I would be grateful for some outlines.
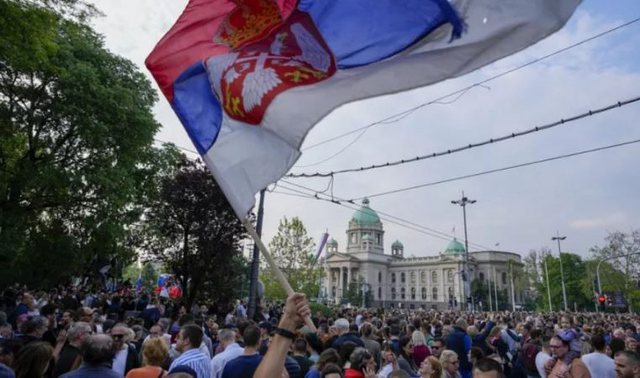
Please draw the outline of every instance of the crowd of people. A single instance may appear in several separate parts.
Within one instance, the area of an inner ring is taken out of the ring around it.
[[[243,303],[239,301],[223,313],[204,305],[187,308],[167,299],[114,294],[93,295],[69,288],[50,293],[32,292],[23,287],[13,287],[4,290],[0,310],[0,377],[37,378],[43,377],[210,378],[388,378],[411,377],[438,378],[640,378],[639,335],[640,317],[630,314],[503,312],[478,312],[363,309],[336,307],[328,314],[320,312],[312,314],[305,298],[299,294],[291,295],[285,303],[262,307],[253,319],[249,319]],[[313,327],[305,324],[305,317],[311,317]]]

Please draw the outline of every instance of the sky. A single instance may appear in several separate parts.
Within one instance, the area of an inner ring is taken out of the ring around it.
[[[558,233],[565,237],[560,249],[589,258],[591,246],[604,246],[607,233],[615,231],[629,232],[640,228],[640,167],[640,142],[503,171],[454,180],[449,179],[627,142],[640,140],[640,101],[541,132],[445,156],[383,169],[336,175],[332,182],[328,179],[287,179],[269,188],[265,198],[263,238],[268,244],[283,217],[299,217],[315,241],[326,231],[337,240],[341,251],[346,244],[345,233],[355,205],[344,206],[311,198],[316,191],[319,197],[354,201],[358,206],[365,195],[383,220],[385,252],[396,239],[403,243],[405,256],[432,256],[442,252],[453,237],[464,240],[463,209],[450,203],[464,195],[477,202],[466,206],[469,251],[492,249],[524,254],[547,247],[556,253],[558,246],[550,239]],[[469,90],[393,119],[328,142],[332,138],[356,130],[485,80],[640,17],[640,0],[585,0],[564,29],[528,49],[462,77],[415,90],[348,104],[331,113],[310,132],[302,147],[303,154],[291,171],[312,173],[381,164],[452,149],[544,125],[640,96],[640,21],[634,23]],[[92,21],[97,32],[103,35],[107,49],[134,62],[151,79],[143,60],[183,10],[186,0],[93,0],[104,15]],[[162,127],[156,138],[193,151],[194,147],[162,95],[153,112]],[[431,183],[435,184],[385,195],[376,194]]]

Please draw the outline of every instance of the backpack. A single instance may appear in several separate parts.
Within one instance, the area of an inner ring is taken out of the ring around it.
[[[525,344],[522,350],[522,359],[523,365],[527,371],[533,373],[537,373],[537,369],[535,361],[537,355],[540,350],[540,346],[530,342]]]

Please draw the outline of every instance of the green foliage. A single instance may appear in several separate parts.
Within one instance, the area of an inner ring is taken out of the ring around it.
[[[294,291],[305,293],[308,298],[314,298],[318,295],[320,288],[320,281],[325,272],[322,266],[315,264],[313,252],[315,245],[312,238],[308,236],[302,221],[296,217],[289,220],[285,217],[280,222],[277,233],[271,241],[269,248],[277,266],[281,269]],[[270,299],[286,299],[286,293],[279,284],[264,261],[262,261],[260,278],[265,286],[265,298]]]
[[[239,243],[244,237],[244,228],[211,175],[201,162],[191,162],[184,157],[176,170],[160,178],[159,195],[151,204],[140,227],[140,248],[148,252],[151,257],[164,263],[165,267],[183,283],[183,296],[189,307],[198,298],[213,301],[229,301],[240,296],[243,285],[247,280],[248,270],[247,263],[241,256]]]
[[[33,287],[50,285],[86,272],[92,260],[107,256],[119,256],[120,261],[132,261],[134,250],[129,242],[131,224],[139,219],[143,209],[149,178],[156,174],[155,164],[158,151],[152,147],[153,137],[159,126],[153,119],[152,110],[156,95],[149,82],[133,63],[111,53],[105,48],[101,37],[82,21],[83,17],[67,17],[84,2],[77,0],[24,1],[0,1],[0,164],[0,285],[19,280]]]
[[[358,307],[362,307],[364,298],[364,307],[366,308],[370,307],[373,301],[373,292],[368,284],[366,284],[363,277],[359,276],[357,280],[354,282],[349,283],[346,293],[344,298],[350,303],[354,306]]]
[[[332,316],[333,312],[331,308],[328,306],[320,303],[314,302],[310,302],[312,303],[309,303],[312,315],[313,316],[319,312],[323,314],[327,318]]]

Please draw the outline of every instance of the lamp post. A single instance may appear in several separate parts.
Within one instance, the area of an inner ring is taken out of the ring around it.
[[[549,277],[548,273],[547,262],[546,256],[544,256],[544,266],[546,278],[547,293],[548,295],[549,312],[552,312],[552,305],[550,287]]]
[[[567,302],[565,283],[563,269],[563,264],[561,256],[561,250],[560,241],[566,239],[566,236],[560,236],[558,231],[557,230],[557,235],[550,240],[557,241],[558,246],[559,258],[560,262],[561,280],[562,291],[563,295],[563,299],[564,311],[568,311]]]
[[[470,294],[470,277],[469,260],[468,237],[467,233],[466,210],[466,204],[473,204],[477,202],[476,200],[470,200],[465,196],[463,190],[462,194],[462,198],[459,200],[452,200],[451,203],[455,205],[460,205],[463,210],[463,216],[465,239],[465,247],[464,272],[464,296],[465,308],[467,308],[466,303],[467,299]],[[473,309],[473,297],[472,299],[472,311]]]

